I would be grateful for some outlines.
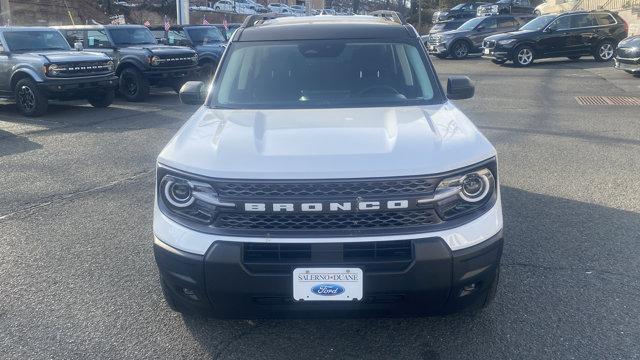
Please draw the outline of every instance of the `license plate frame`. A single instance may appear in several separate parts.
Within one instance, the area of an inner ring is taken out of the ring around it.
[[[362,269],[358,268],[295,268],[293,271],[293,298],[297,301],[347,301],[362,300],[363,296],[364,282]]]

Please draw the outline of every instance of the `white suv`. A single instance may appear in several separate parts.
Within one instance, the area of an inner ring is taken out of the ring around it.
[[[415,29],[391,16],[265,18],[253,15],[234,33],[209,90],[200,82],[187,82],[180,95],[183,102],[202,104],[159,155],[154,216],[155,255],[167,304],[176,311],[223,317],[260,317],[382,314],[394,315],[451,313],[465,308],[482,309],[495,295],[503,243],[502,216],[495,149],[466,116],[449,100],[473,97],[474,89],[467,77],[450,77],[445,93]]]

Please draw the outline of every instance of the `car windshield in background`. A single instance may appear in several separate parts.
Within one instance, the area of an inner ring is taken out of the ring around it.
[[[545,16],[540,16],[530,21],[521,27],[519,30],[540,30],[544,28],[551,21],[557,16],[555,15],[543,15]]]
[[[223,35],[220,30],[214,27],[209,27],[205,28],[198,28],[188,29],[187,31],[193,43],[197,45],[212,44],[224,42],[226,41]]]
[[[472,30],[480,23],[486,18],[484,17],[478,17],[467,21],[458,28],[458,30]]]
[[[109,29],[109,33],[115,44],[120,45],[143,45],[156,44],[156,40],[153,35],[148,29],[144,28],[124,28]]]
[[[464,3],[460,4],[459,4],[451,8],[451,10],[458,10],[463,8],[466,4]]]
[[[361,106],[395,106],[428,104],[441,101],[435,94],[435,79],[418,47],[418,43],[364,41],[360,40],[310,40],[304,41],[251,42],[232,44],[228,58],[215,81],[210,105],[214,107],[231,108],[314,108],[326,106],[356,107]]]
[[[9,50],[16,52],[27,51],[58,50],[69,50],[70,48],[67,42],[61,34],[57,31],[43,31],[8,31],[3,33]]]

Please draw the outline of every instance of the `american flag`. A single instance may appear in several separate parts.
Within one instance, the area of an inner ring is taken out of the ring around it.
[[[171,26],[171,25],[167,16],[165,14],[164,19],[164,27],[165,31],[169,31]]]
[[[209,23],[206,19],[206,16],[203,16],[202,24],[205,25],[209,25]]]
[[[148,20],[147,19],[144,23],[145,28],[146,27],[150,27],[151,25],[150,21]]]
[[[223,20],[223,27],[226,29],[224,30],[228,30],[228,23],[226,17]]]

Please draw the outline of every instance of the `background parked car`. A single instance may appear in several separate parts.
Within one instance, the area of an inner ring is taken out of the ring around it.
[[[485,56],[490,58],[499,63],[511,60],[518,66],[530,66],[536,58],[567,57],[572,60],[576,60],[583,56],[592,55],[598,61],[609,61],[613,58],[615,49],[619,41],[627,36],[628,27],[622,18],[615,13],[605,11],[591,12],[581,11],[550,15],[541,15],[523,26],[519,31],[491,36],[486,38],[483,44]]]
[[[218,0],[214,5],[214,10],[221,11],[233,12],[234,10],[234,5],[232,1],[228,0]]]
[[[302,5],[291,5],[290,8],[294,13],[297,16],[302,16],[306,15],[306,8]]]
[[[267,6],[269,10],[275,13],[290,13],[291,11],[286,4],[278,3],[271,3],[267,5]]]
[[[223,24],[214,24],[222,33],[225,37],[227,41],[229,41],[234,31],[242,25],[239,23],[230,23],[232,24],[227,24],[226,28]]]
[[[187,47],[158,45],[154,36],[149,29],[141,25],[81,25],[77,26],[63,26],[57,27],[72,45],[76,41],[82,42],[84,47],[92,51],[101,52],[113,58],[116,68],[116,74],[119,78],[118,88],[121,94],[129,101],[142,101],[146,99],[150,90],[150,86],[166,86],[178,91],[184,82],[190,78],[197,69],[198,57],[195,51]]]
[[[550,14],[556,13],[560,13],[574,10],[574,9],[579,2],[578,0],[544,0],[544,2],[535,7],[534,12],[535,15]]]
[[[533,15],[496,15],[498,16],[481,17],[477,17],[467,21],[455,30],[438,33],[430,37],[428,43],[428,52],[442,59],[450,56],[456,59],[464,58],[473,53],[480,53],[482,44],[484,38],[491,35],[513,31],[533,18]]]
[[[26,116],[41,116],[47,111],[49,99],[65,100],[86,99],[95,107],[106,107],[113,103],[115,86],[117,79],[114,75],[114,64],[111,58],[104,54],[72,50],[62,34],[54,29],[38,27],[27,28],[23,27],[2,27],[0,31],[0,98],[14,98],[19,111]]]
[[[458,28],[469,19],[453,19],[455,20],[450,20],[434,24],[430,29],[428,34],[421,36],[422,41],[427,45],[430,36],[446,31],[454,30]]]
[[[459,4],[455,6],[448,10],[437,11],[433,13],[432,20],[433,23],[436,23],[453,19],[467,19],[475,17],[478,6],[489,4],[486,2],[477,2],[468,2]]]
[[[320,11],[320,15],[336,15],[336,11],[333,9],[325,8],[327,9],[323,9]]]
[[[477,12],[477,16],[483,16],[501,14],[533,14],[534,8],[531,4],[529,0],[500,0],[493,4],[482,5],[478,7]]]
[[[187,46],[195,50],[198,55],[198,69],[195,74],[195,78],[205,82],[210,80],[214,73],[224,50],[227,39],[217,26],[211,25],[173,25],[167,32],[163,26],[150,27],[150,29],[159,42],[168,45]]]
[[[640,75],[640,35],[635,35],[622,40],[618,45],[615,58],[615,68],[618,69],[623,70],[631,74]]]

